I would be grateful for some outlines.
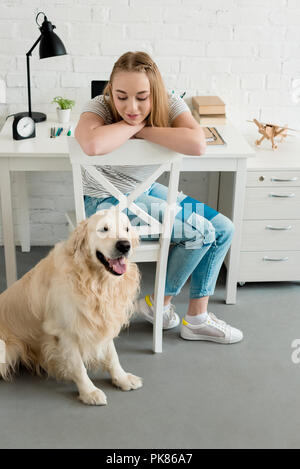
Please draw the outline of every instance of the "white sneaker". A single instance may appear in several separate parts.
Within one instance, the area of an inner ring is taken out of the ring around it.
[[[219,319],[212,313],[208,313],[208,319],[204,322],[198,325],[194,325],[189,323],[184,319],[182,320],[182,324],[180,332],[180,336],[184,339],[189,340],[203,340],[212,341],[225,344],[230,344],[238,342],[243,339],[243,335],[242,331],[230,326],[225,322]]]
[[[136,303],[136,311],[140,313],[146,320],[153,324],[154,307],[151,300],[150,295],[146,295],[145,298],[140,298]],[[174,306],[171,303],[169,310],[163,314],[163,329],[165,330],[177,327],[180,323],[180,319],[178,315],[174,310]]]

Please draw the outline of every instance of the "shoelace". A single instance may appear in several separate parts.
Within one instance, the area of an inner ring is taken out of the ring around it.
[[[218,327],[225,333],[227,326],[226,322],[219,319],[212,313],[209,313],[209,316],[213,322],[215,322]]]
[[[175,310],[174,304],[170,303],[170,307],[168,311],[164,313],[164,317],[165,317],[170,320],[175,319],[176,319]]]
[[[210,312],[209,315],[215,322],[220,324],[221,325],[226,325],[226,322],[217,318],[214,314]]]

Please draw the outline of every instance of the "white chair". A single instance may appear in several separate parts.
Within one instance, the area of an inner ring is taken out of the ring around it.
[[[172,151],[164,147],[144,140],[134,139],[129,140],[119,148],[108,154],[99,156],[88,156],[84,153],[76,139],[71,137],[68,139],[71,164],[72,164],[75,205],[75,213],[69,211],[66,215],[71,231],[75,228],[77,224],[86,218],[84,204],[84,199],[81,170],[82,167],[111,194],[119,200],[119,205],[120,210],[128,209],[148,224],[136,227],[139,235],[155,234],[159,236],[159,241],[142,241],[130,259],[135,262],[157,262],[154,293],[155,299],[154,303],[153,346],[154,353],[162,352],[163,305],[168,255],[172,230],[177,208],[176,203],[182,155]],[[127,196],[122,193],[94,167],[103,165],[132,165],[136,166],[153,165],[159,165],[150,176],[140,184]],[[162,223],[158,221],[135,204],[134,200],[142,193],[148,189],[164,171],[170,171],[167,204]]]

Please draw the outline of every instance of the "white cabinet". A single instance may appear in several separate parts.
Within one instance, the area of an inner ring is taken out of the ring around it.
[[[241,242],[238,275],[238,282],[279,281],[300,281],[300,140],[291,136],[288,141],[279,144],[278,150],[271,150],[269,142],[264,141],[261,147],[256,149],[256,157],[247,160],[247,177],[241,234]],[[218,211],[231,218],[231,205],[233,186],[233,173],[221,173],[220,180]],[[256,137],[252,137],[247,140],[252,144]]]

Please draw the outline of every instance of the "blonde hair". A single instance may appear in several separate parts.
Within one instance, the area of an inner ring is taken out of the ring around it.
[[[115,106],[112,93],[112,85],[114,77],[117,72],[124,71],[144,72],[146,73],[150,83],[150,91],[152,102],[151,110],[146,120],[146,126],[165,127],[169,126],[169,111],[168,94],[158,67],[148,54],[145,52],[137,51],[139,52],[125,52],[115,63],[108,82],[103,91],[103,95],[111,98],[107,101],[112,113],[114,122],[118,122],[122,120]]]

